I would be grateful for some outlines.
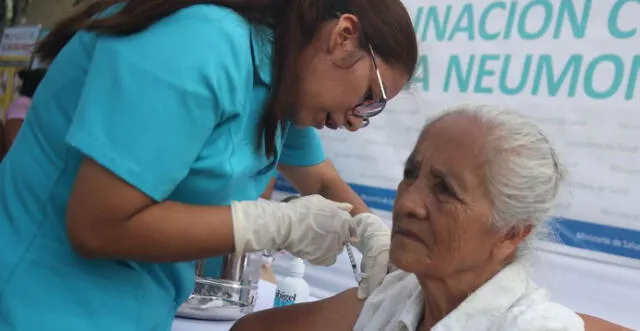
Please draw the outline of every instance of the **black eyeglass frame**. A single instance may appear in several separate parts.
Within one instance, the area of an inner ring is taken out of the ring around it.
[[[388,97],[376,59],[375,54],[371,45],[372,44],[368,44],[370,54],[378,82],[381,95],[376,101],[368,100],[364,101],[353,108],[352,113],[355,116],[363,119],[362,127],[366,127],[370,122],[370,118],[378,115],[383,112],[386,107]],[[358,109],[365,108],[365,107],[370,109],[359,112]]]

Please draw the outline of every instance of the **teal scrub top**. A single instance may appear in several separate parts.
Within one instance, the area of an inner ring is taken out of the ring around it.
[[[170,330],[176,309],[192,292],[194,280],[194,263],[144,263],[131,261],[91,260],[79,257],[71,247],[65,229],[66,207],[81,159],[88,156],[157,201],[170,200],[203,205],[227,205],[233,200],[257,200],[276,171],[276,164],[310,166],[324,161],[324,153],[315,129],[294,127],[288,122],[278,133],[278,155],[270,159],[256,148],[257,128],[271,85],[271,31],[250,24],[232,10],[212,5],[191,6],[162,20],[143,32],[129,37],[113,37],[79,32],[57,57],[35,95],[32,107],[12,149],[0,166],[0,330],[131,331]]]

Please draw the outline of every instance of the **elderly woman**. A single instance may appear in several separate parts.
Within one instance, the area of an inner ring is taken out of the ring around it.
[[[571,310],[550,300],[546,291],[531,282],[523,253],[544,226],[564,177],[563,169],[552,146],[534,122],[517,113],[487,106],[464,106],[452,110],[431,121],[425,128],[406,163],[403,179],[399,185],[393,212],[393,225],[390,252],[391,261],[401,270],[388,274],[382,285],[364,303],[357,300],[355,292],[351,290],[325,300],[257,313],[240,320],[232,330],[292,330],[328,330],[403,331],[426,330],[508,330],[512,331],[531,330],[584,330],[583,320]]]

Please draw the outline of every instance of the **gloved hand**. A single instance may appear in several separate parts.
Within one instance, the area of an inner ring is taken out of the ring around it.
[[[377,216],[371,213],[364,213],[356,216],[352,219],[351,231],[357,239],[352,242],[352,246],[356,247],[363,255],[361,266],[361,272],[367,274],[360,282],[357,295],[359,299],[366,299],[381,284],[388,272],[389,268],[389,251],[391,236],[390,228]]]
[[[350,235],[349,228],[352,217],[349,212],[353,207],[347,203],[339,203],[328,200],[318,194],[299,198],[287,203],[260,201],[233,202],[231,206],[233,220],[236,255],[265,249],[278,250],[283,249],[298,257],[308,260],[311,264],[328,266],[335,263],[338,255],[342,252],[345,244],[349,242]]]

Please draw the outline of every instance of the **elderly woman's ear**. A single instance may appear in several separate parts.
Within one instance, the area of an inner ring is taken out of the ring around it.
[[[527,238],[532,232],[534,226],[530,224],[523,226],[514,226],[507,230],[501,238],[501,240],[498,244],[494,250],[494,254],[497,260],[501,260],[507,263],[512,262],[515,258],[515,254],[518,248]]]

